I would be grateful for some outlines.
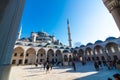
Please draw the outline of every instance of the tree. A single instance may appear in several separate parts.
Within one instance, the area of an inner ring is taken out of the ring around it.
[[[75,42],[74,45],[74,47],[80,47],[81,43],[82,42],[77,41],[79,42]]]

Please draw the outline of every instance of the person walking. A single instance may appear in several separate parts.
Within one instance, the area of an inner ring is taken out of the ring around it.
[[[95,68],[98,72],[99,70],[99,66],[97,62],[95,60],[94,65]]]
[[[46,64],[46,62],[44,62],[43,65],[44,70],[45,70]]]
[[[72,65],[75,72],[76,70],[76,66],[74,61],[73,60]]]
[[[46,67],[46,75],[49,71],[49,64],[47,62]]]
[[[49,64],[50,69],[51,71],[53,66],[52,63]]]

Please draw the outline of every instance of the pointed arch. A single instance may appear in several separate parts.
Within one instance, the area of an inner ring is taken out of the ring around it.
[[[63,60],[62,55],[62,54],[60,50],[56,50],[56,56],[55,54],[56,58],[56,62],[62,62],[62,58]]]
[[[105,47],[106,51],[106,53],[109,59],[115,60],[117,60],[117,58],[115,59],[114,56],[120,57],[119,54],[119,47],[117,43],[113,42],[108,42],[110,43],[107,43]]]
[[[88,46],[85,50],[85,54],[87,61],[89,61],[94,60],[90,57],[94,56],[94,54],[91,48],[89,47]]]
[[[105,60],[106,53],[105,55],[104,50],[102,46],[100,45],[96,45],[94,48],[94,52],[96,56],[96,60],[102,60],[100,61]]]
[[[40,63],[44,63],[46,60],[46,53],[45,49],[42,48],[38,50],[37,57],[37,62]]]
[[[54,50],[50,49],[47,51],[47,61],[52,62],[54,62]]]
[[[78,54],[80,61],[83,61],[85,57],[84,54],[84,50],[83,49],[79,49],[79,50]]]
[[[23,64],[32,64],[36,63],[36,52],[34,48],[28,48],[26,51],[25,59],[25,63]]]
[[[25,50],[21,47],[16,47],[13,52],[12,59],[11,60],[11,64],[18,65],[24,64],[23,63],[24,51]]]
[[[94,47],[94,51],[96,55],[99,54],[103,54],[103,47],[101,45],[97,45]]]

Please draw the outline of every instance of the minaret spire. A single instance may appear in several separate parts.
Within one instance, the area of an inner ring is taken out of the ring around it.
[[[71,40],[72,42],[71,35],[69,23],[69,19],[67,19],[68,32],[68,35],[69,47],[73,47],[72,46]]]
[[[18,34],[18,39],[20,39],[22,30],[22,26],[21,25],[20,30]]]

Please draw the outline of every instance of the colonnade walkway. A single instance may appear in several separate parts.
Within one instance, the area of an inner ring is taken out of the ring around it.
[[[81,63],[77,62],[76,63],[76,71],[73,70],[72,66],[67,66],[53,67],[52,71],[51,69],[50,72],[46,74],[46,71],[41,67],[43,66],[38,65],[38,67],[33,66],[35,65],[30,66],[32,65],[22,66],[12,66],[9,80],[107,80],[108,76],[109,77],[113,79],[113,74],[118,73],[120,73],[120,71],[116,69],[110,70],[107,69],[107,67],[100,68],[100,70],[98,71],[96,71],[92,63],[87,63],[86,65],[82,66]]]

